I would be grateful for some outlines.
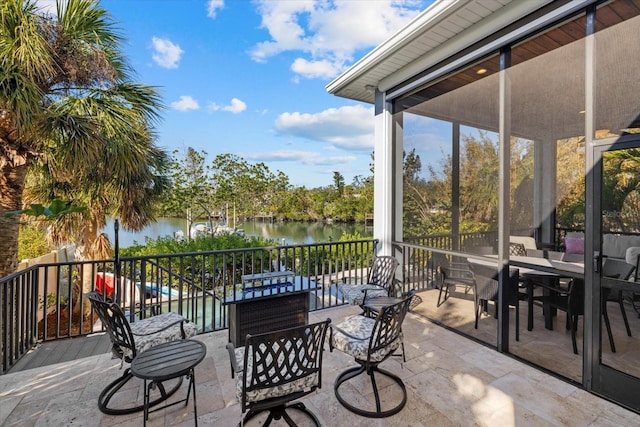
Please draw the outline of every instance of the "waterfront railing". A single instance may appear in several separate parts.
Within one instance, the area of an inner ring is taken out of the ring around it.
[[[82,336],[103,331],[83,293],[96,289],[106,297],[118,302],[124,309],[131,321],[167,311],[175,311],[197,324],[201,333],[228,328],[227,303],[240,297],[244,287],[242,276],[278,271],[287,271],[287,275],[271,275],[292,280],[303,288],[313,289],[310,310],[318,310],[344,304],[337,290],[337,284],[346,276],[364,280],[376,250],[377,241],[370,239],[352,241],[223,250],[132,257],[95,261],[76,261],[34,265],[0,280],[0,373],[5,373],[25,354],[38,343]]]

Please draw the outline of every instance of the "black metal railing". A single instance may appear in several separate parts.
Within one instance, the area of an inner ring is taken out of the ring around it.
[[[83,295],[90,290],[97,290],[120,304],[131,320],[148,317],[161,312],[174,311],[197,323],[200,333],[228,328],[228,318],[226,304],[240,297],[242,290],[242,276],[283,269],[288,271],[305,287],[313,288],[314,301],[310,309],[316,310],[344,304],[336,289],[336,284],[343,275],[364,280],[376,250],[376,240],[360,240],[344,242],[252,248],[120,258],[117,270],[114,260],[62,262],[36,265],[0,279],[0,373],[6,373],[35,343],[85,335],[95,332],[95,316]]]

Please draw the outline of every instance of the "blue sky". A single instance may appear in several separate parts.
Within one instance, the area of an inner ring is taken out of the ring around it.
[[[373,106],[329,95],[324,88],[330,81],[407,23],[432,2],[427,0],[287,0],[102,0],[101,5],[110,12],[126,42],[123,48],[138,76],[137,81],[158,87],[167,108],[158,127],[158,145],[170,151],[190,147],[207,152],[211,161],[217,154],[232,153],[253,163],[263,162],[275,173],[278,169],[288,175],[292,184],[311,188],[333,184],[333,171],[340,171],[348,184],[357,175],[368,176],[373,148]],[[55,0],[39,0],[42,6],[55,4]]]

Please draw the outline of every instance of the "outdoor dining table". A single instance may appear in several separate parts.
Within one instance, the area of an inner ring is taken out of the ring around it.
[[[533,317],[534,287],[539,285],[543,290],[543,297],[541,298],[543,305],[543,312],[545,320],[545,328],[552,330],[555,311],[551,306],[550,299],[554,292],[561,290],[558,286],[558,280],[562,278],[570,278],[584,279],[584,264],[577,262],[569,262],[538,257],[526,256],[510,256],[509,261],[509,266],[518,268],[520,279],[526,288],[528,308],[527,328],[530,332],[533,328]],[[469,262],[497,266],[496,264],[491,261],[484,259],[469,258]],[[493,258],[490,254],[488,257]]]
[[[531,331],[533,328],[533,317],[534,287],[537,286],[543,288],[543,295],[541,299],[543,304],[543,313],[545,320],[545,329],[553,330],[553,318],[557,311],[551,307],[550,300],[557,291],[564,290],[559,285],[559,280],[563,278],[573,279],[584,279],[584,263],[574,262],[569,262],[544,258],[525,256],[512,256],[509,261],[511,265],[518,267],[521,280],[525,285],[526,289],[528,304],[528,313],[527,330]],[[577,282],[583,285],[584,280]]]

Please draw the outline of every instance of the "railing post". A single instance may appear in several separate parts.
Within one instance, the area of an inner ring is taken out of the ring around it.
[[[31,292],[31,311],[30,315],[31,327],[30,329],[31,333],[30,347],[36,346],[37,338],[37,323],[38,325],[37,313],[39,297],[38,296],[39,284],[38,279],[39,275],[33,274],[33,270],[30,274]]]
[[[140,318],[143,319],[146,313],[146,281],[146,259],[142,258],[140,261]],[[130,310],[130,322],[133,322],[135,317],[135,310]],[[132,285],[135,286],[135,283]]]

